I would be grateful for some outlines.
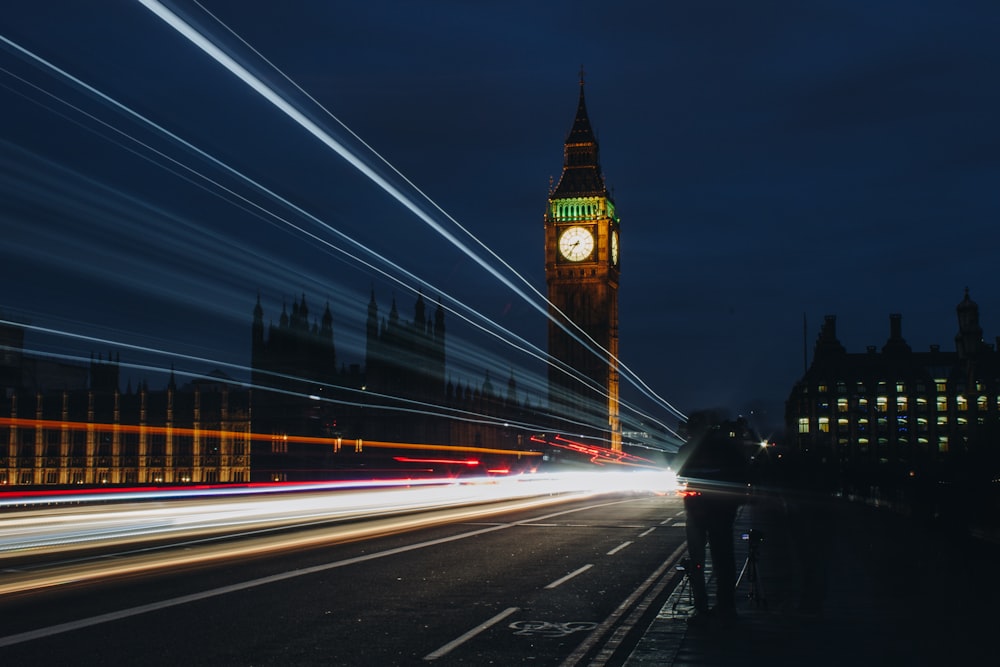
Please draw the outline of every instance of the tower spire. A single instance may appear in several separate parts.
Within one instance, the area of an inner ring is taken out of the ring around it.
[[[551,198],[585,196],[606,196],[607,192],[599,161],[599,147],[589,119],[585,99],[584,72],[581,66],[579,99],[575,119],[564,143],[564,161],[563,170],[558,183],[552,193]]]

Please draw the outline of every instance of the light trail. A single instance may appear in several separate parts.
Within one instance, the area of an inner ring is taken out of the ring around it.
[[[437,288],[367,247],[357,242],[281,196],[139,113],[37,55],[1,36],[0,39],[20,53],[100,98],[115,108],[142,122],[201,156],[291,209],[358,248],[378,261],[404,274],[407,278],[433,289]],[[485,333],[508,345],[537,359],[556,364],[560,371],[592,386],[592,381],[577,374],[564,364],[551,358],[539,348],[513,333],[497,325],[473,308],[450,297],[452,301],[477,318],[494,328],[486,327],[461,312],[443,304],[448,311]],[[344,250],[235,192],[216,181],[98,119],[94,119],[105,127],[139,144],[160,156],[202,178],[214,186],[254,207],[330,249],[347,254]],[[419,293],[411,284],[354,255],[349,255],[352,259],[392,280],[412,293]],[[458,359],[466,358],[477,365],[482,362],[483,356],[480,350],[462,350],[463,354],[456,355]],[[176,356],[168,352],[111,341],[102,341],[159,355]],[[589,425],[563,418],[567,427],[585,427]],[[180,355],[189,360],[209,361],[185,355]],[[49,328],[48,333],[58,334],[62,333]],[[88,338],[65,333],[69,337]],[[156,369],[166,371],[166,366]]]
[[[595,348],[606,356],[612,353],[602,347],[546,299],[519,274],[515,273],[544,302],[540,304],[483,259],[384,177],[275,91],[237,62],[205,36],[156,0],[136,0],[141,4],[237,77],[247,85],[366,176],[495,278],[516,294],[526,303],[568,333],[585,347],[593,352]],[[671,412],[682,419],[686,416],[654,392],[653,396]],[[554,308],[572,324],[572,330],[563,324],[560,319],[550,317],[548,307]],[[478,243],[512,272],[511,267],[483,244]],[[449,220],[460,227],[468,236],[476,238],[449,215]],[[626,370],[625,376],[631,379],[633,373],[619,361],[620,369]],[[641,389],[652,391],[642,382],[637,385]],[[441,208],[432,202],[435,208],[443,213]],[[378,156],[382,162],[387,163],[384,159]]]
[[[0,528],[0,564],[19,562],[26,556],[65,556],[86,549],[130,548],[110,562],[107,558],[84,559],[25,570],[21,567],[0,573],[0,595],[130,573],[226,559],[393,533],[446,522],[467,521],[493,514],[608,494],[667,493],[674,480],[667,472],[654,473],[576,473],[430,482],[364,490],[356,487],[342,491],[278,493],[256,496],[218,498],[212,490],[191,490],[183,501],[52,508],[7,512]],[[278,534],[276,528],[308,525],[318,529]],[[250,539],[220,543],[210,537],[237,534]],[[139,548],[166,540],[184,549]]]
[[[541,300],[544,306],[539,306],[529,297],[515,290],[524,300],[551,319],[545,307],[551,307],[573,325],[574,331],[570,331],[558,320],[551,320],[597,355],[594,349],[610,357],[612,353],[602,346],[568,318],[556,305],[551,303],[532,283],[485,243],[471,232],[371,146],[270,60],[232,29],[216,15],[195,0],[197,6],[277,73],[366,149],[373,156],[437,211],[520,281],[527,289]],[[668,401],[653,390],[645,381],[620,359],[616,359],[622,376],[646,395],[662,405],[671,413],[683,420],[687,417]],[[679,437],[677,433],[651,415],[643,413],[638,417],[661,425],[673,435]],[[549,357],[545,352],[531,345],[534,353]],[[546,363],[557,364],[559,360],[548,358]],[[461,246],[466,253],[478,260],[469,250]],[[572,374],[566,367],[561,367],[563,373]],[[585,341],[576,336],[577,332],[587,340]],[[147,0],[138,0],[144,4],[148,5]],[[198,32],[187,26],[192,31],[201,36]],[[161,4],[154,0],[150,0],[154,4]],[[183,20],[177,18],[178,22],[184,24]],[[610,397],[605,393],[604,398]]]
[[[388,411],[446,417],[463,422],[497,426],[506,425],[540,432],[548,429],[549,425],[531,423],[508,419],[491,418],[481,413],[414,400],[346,386],[326,384],[308,380],[316,386],[357,395],[358,401],[320,397],[313,394],[305,394],[268,386],[233,380],[233,384],[252,389],[263,389],[272,392],[329,403],[359,407],[377,407]],[[0,323],[40,332],[60,335],[64,337],[98,343],[190,361],[208,363],[232,370],[250,372],[252,368],[222,361],[162,351],[119,341],[54,330],[48,328],[20,323],[0,318]],[[119,361],[118,365],[128,368],[161,372],[168,372],[188,378],[214,380],[212,376],[178,369]],[[40,357],[67,361],[86,362],[87,358],[77,355],[49,352],[42,350],[24,350]],[[261,373],[270,377],[293,380],[302,380],[302,378],[271,372]],[[387,399],[404,405],[385,405],[373,403],[371,399]],[[564,424],[581,426],[585,424],[564,419]],[[21,351],[0,344],[0,350]]]
[[[351,446],[388,449],[398,449],[507,455],[528,458],[541,456],[541,452],[456,445],[429,444],[308,436],[267,434],[239,431],[181,427],[125,424],[115,424],[22,418],[0,417],[0,426],[36,429],[61,430],[83,432],[160,435],[171,435],[177,437],[198,437],[272,442],[277,438],[284,441],[311,445],[334,446]]]
[[[140,120],[164,135],[179,143],[189,149],[232,174],[242,179],[273,200],[281,202],[283,205],[291,207],[298,214],[303,215],[312,221],[320,225],[327,231],[331,231],[340,235],[342,239],[356,245],[356,241],[341,234],[315,217],[310,215],[302,209],[271,191],[260,184],[246,177],[241,173],[218,160],[172,133],[165,128],[149,119],[138,114],[124,105],[101,92],[78,78],[73,76],[64,70],[56,67],[49,62],[29,52],[7,38],[0,37],[8,46],[16,50],[24,56],[32,59],[46,67],[85,90],[92,95],[96,96],[118,110],[131,115],[135,119]],[[445,307],[451,312],[457,314],[466,321],[486,332],[490,335],[519,350],[526,353],[535,358],[544,360],[548,363],[553,363],[553,360],[549,359],[546,353],[542,351],[538,348],[529,344],[503,328],[499,327],[486,316],[459,302],[454,302],[469,312],[478,320],[486,324],[480,324],[474,321],[470,318],[446,305]],[[248,206],[256,207],[262,214],[269,216],[275,217],[282,222],[282,224],[289,225],[297,232],[305,235],[309,238],[317,241],[338,252],[344,253],[344,250],[335,246],[327,240],[320,237],[307,230],[288,221],[256,203],[244,198],[233,190],[224,186],[220,183],[210,179],[205,175],[200,172],[192,171],[200,178],[208,180],[216,188],[221,189],[229,196],[236,198],[240,198]],[[362,246],[361,248],[368,252],[378,261],[384,262],[387,266],[391,266],[394,271],[400,272],[408,279],[433,288],[433,286],[414,275],[407,272],[404,268],[390,262],[373,251]],[[650,415],[638,410],[632,406],[623,403],[622,408],[622,414],[623,423],[627,423],[629,417],[626,413],[630,411],[637,413],[639,419],[647,422],[658,423],[668,432],[673,433],[672,429]],[[462,347],[458,349],[458,354],[453,355],[453,359],[466,360],[470,367],[474,363],[481,366],[483,356],[478,351]],[[166,154],[144,143],[133,137],[129,137],[129,139],[141,144],[148,151],[154,152],[163,158],[177,165],[186,170],[191,170],[191,168],[178,162],[173,158],[167,157]],[[368,263],[367,266],[381,272],[409,290],[415,292],[418,290],[402,279],[388,274],[374,264]],[[468,256],[472,257],[479,263],[496,275],[496,277],[500,278],[499,274],[486,265],[484,261],[482,260],[466,246],[459,241],[458,245]],[[408,206],[415,213],[422,219],[433,227],[437,224],[432,218],[429,222],[426,218],[431,217],[417,211],[421,209],[417,204],[407,198],[412,206]],[[531,304],[530,298],[504,279],[502,281],[509,287],[514,290]],[[483,244],[448,215],[449,220],[460,228],[468,235],[481,245]],[[283,99],[277,93],[272,91],[274,99],[268,95],[263,96],[273,104]],[[377,156],[412,187],[416,190],[415,186],[407,180],[379,156]],[[257,87],[253,85],[241,76],[240,78],[249,85],[259,94],[263,94]],[[91,116],[89,117],[117,132],[121,131]],[[318,125],[313,124],[312,128],[307,127],[305,128],[314,134],[313,130],[323,131]],[[455,239],[445,230],[441,227],[440,230],[450,240]],[[544,384],[541,379],[537,379],[533,384],[538,387],[542,387]],[[281,104],[276,105],[286,113],[290,109],[295,110],[289,103],[288,109],[283,108]],[[161,353],[164,351],[147,348],[146,351],[153,353]],[[430,202],[437,210],[447,216],[441,208],[432,202]],[[406,195],[400,190],[394,189],[401,196],[406,198]],[[384,178],[383,180],[391,188],[396,188]],[[351,258],[355,261],[364,261],[352,255]],[[561,368],[561,372],[570,372],[571,369]],[[155,4],[162,8],[158,3],[144,3],[147,7],[151,4]],[[249,74],[247,70],[242,71],[253,79],[253,75]],[[342,150],[350,154],[350,151],[344,146]],[[301,118],[311,123],[302,113]],[[257,80],[260,86],[267,88],[263,83]],[[499,258],[497,258],[509,269],[510,267]],[[421,411],[425,408],[414,408],[415,411]],[[357,168],[357,165],[349,159],[348,161]],[[232,63],[239,67],[238,63],[230,59]],[[166,371],[165,365],[158,370]],[[215,54],[209,53],[212,57],[218,59]],[[536,303],[534,305],[536,309],[541,309]],[[79,109],[76,110],[80,113],[87,113]],[[488,248],[485,249],[492,254],[494,253]],[[430,201],[421,191],[420,194]],[[202,44],[197,45],[204,50]],[[330,140],[336,142],[331,136]],[[331,117],[330,112],[325,112]],[[358,162],[364,162],[358,158]],[[187,357],[191,360],[195,357]],[[432,410],[437,406],[431,406]],[[233,70],[226,65],[227,69]],[[338,152],[343,157],[347,158],[342,154]],[[56,333],[54,330],[49,333]],[[368,174],[363,169],[362,172]],[[518,276],[523,281],[523,277]],[[300,119],[296,118],[297,123]],[[147,368],[153,368],[151,365]]]

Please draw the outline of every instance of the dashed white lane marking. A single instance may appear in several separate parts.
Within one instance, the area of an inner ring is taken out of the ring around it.
[[[670,518],[665,519],[659,523],[659,524],[664,526],[667,525],[674,520],[673,519],[672,517]]]
[[[606,555],[613,555],[632,544],[632,541],[626,541],[606,553]]]
[[[593,564],[588,564],[552,582],[544,587],[546,589],[553,589],[593,567]]]
[[[529,520],[494,525],[442,538],[417,543],[337,561],[285,572],[151,603],[6,636],[0,636],[0,647],[10,646],[97,625],[249,589],[286,580],[424,548],[443,544],[495,531],[526,525],[535,520],[541,521],[589,509],[631,501],[616,500],[607,503],[557,511]],[[588,566],[562,579],[567,579],[592,566]],[[549,587],[560,584],[561,580],[549,585]]]
[[[429,654],[424,656],[423,660],[428,661],[433,661],[445,655],[453,650],[457,647],[516,612],[519,611],[519,607],[509,607],[493,617],[473,628],[459,637]]]
[[[639,535],[640,538],[644,537],[655,531],[656,527],[651,527]]]

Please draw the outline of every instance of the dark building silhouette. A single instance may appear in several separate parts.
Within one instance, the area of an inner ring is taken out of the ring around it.
[[[395,466],[393,457],[412,444],[524,449],[527,434],[511,425],[532,419],[526,404],[518,400],[515,380],[511,374],[505,396],[494,389],[488,368],[480,385],[446,380],[446,333],[444,309],[440,303],[430,308],[422,294],[415,299],[412,320],[401,316],[394,298],[387,314],[381,313],[373,290],[367,306],[364,363],[336,366],[337,357],[333,334],[333,315],[327,305],[320,324],[308,322],[308,305],[304,296],[293,305],[291,315],[284,307],[278,325],[270,324],[265,335],[264,314],[259,298],[254,309],[252,328],[252,376],[255,433],[269,435],[272,442],[255,447],[254,478],[277,480],[345,474],[360,467]],[[328,439],[332,445],[317,446],[314,441],[298,442],[297,436]]]
[[[850,485],[891,485],[910,478],[989,475],[1000,471],[1000,352],[983,340],[978,307],[967,292],[957,307],[958,326],[953,353],[934,345],[927,351],[913,351],[903,338],[901,314],[890,315],[889,337],[880,350],[873,346],[861,353],[848,353],[836,337],[836,318],[828,315],[817,338],[812,364],[792,390],[786,406],[786,426],[796,449],[825,464],[829,470]]]

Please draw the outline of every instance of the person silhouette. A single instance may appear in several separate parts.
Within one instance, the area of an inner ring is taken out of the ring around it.
[[[746,493],[746,461],[737,439],[728,431],[716,426],[685,444],[678,453],[679,466],[678,479],[681,485],[686,516],[686,532],[690,562],[688,573],[695,610],[688,620],[690,625],[704,625],[714,616],[725,624],[736,618],[735,596],[736,569],[733,536],[733,529],[736,513]],[[710,550],[716,586],[716,606],[710,610],[704,570],[707,550]]]

